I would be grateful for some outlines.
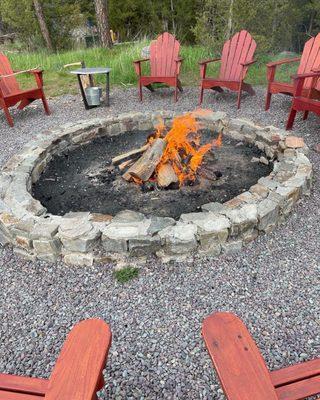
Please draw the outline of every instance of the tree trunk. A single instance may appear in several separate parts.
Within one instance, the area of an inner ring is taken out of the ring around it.
[[[171,10],[172,26],[173,34],[176,35],[176,29],[175,18],[174,13],[175,13],[173,0],[170,1]]]
[[[228,17],[227,32],[226,36],[228,40],[230,39],[232,31],[233,23],[233,10],[234,0],[230,0],[229,13]]]
[[[43,11],[42,6],[39,0],[33,0],[33,3],[40,28],[42,35],[48,49],[48,50],[53,51],[53,48],[48,28],[45,20]]]
[[[94,0],[96,15],[99,34],[102,47],[109,48],[113,47],[112,46],[112,42],[108,17],[108,0]]]

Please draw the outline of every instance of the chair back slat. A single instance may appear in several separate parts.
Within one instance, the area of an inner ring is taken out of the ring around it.
[[[49,380],[49,385],[45,396],[45,400],[76,400],[93,399],[97,390],[101,390],[102,372],[105,365],[106,359],[111,342],[111,332],[109,327],[104,321],[97,319],[90,319],[78,323],[70,332],[64,344]]]
[[[150,44],[150,54],[151,76],[156,77],[171,77],[175,76],[176,68],[176,64],[175,60],[179,57],[180,44],[175,38],[174,36],[167,32],[166,32],[161,35],[154,41]]]
[[[16,93],[20,91],[20,88],[15,76],[11,76],[13,77],[7,77],[0,79],[0,89],[1,89],[4,96],[7,96],[13,93]],[[7,57],[2,53],[0,53],[0,77],[3,75],[8,75],[13,73],[10,63]]]
[[[222,52],[220,74],[219,78],[223,80],[235,81],[239,81],[244,78],[247,72],[248,67],[243,68],[241,64],[252,60],[256,49],[256,43],[248,31],[242,30],[234,35],[233,37],[224,44]],[[243,71],[243,77],[241,75]]]
[[[305,44],[303,52],[301,57],[300,64],[298,70],[298,74],[309,73],[315,68],[320,69],[320,32],[318,35],[308,40]],[[312,83],[312,78],[307,78],[309,79],[305,79],[304,86],[305,89],[310,87]],[[317,82],[316,89],[320,91],[320,81]]]
[[[206,318],[203,323],[202,331],[206,346],[221,382],[223,388],[228,400],[278,400],[276,392],[273,386],[269,372],[261,355],[255,343],[247,329],[240,319],[233,314],[225,312],[213,314]]]

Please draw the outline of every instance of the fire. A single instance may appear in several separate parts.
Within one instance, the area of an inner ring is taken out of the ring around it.
[[[193,113],[188,113],[184,115],[176,117],[173,121],[172,127],[164,138],[167,144],[161,159],[156,169],[156,174],[164,164],[170,163],[174,170],[178,178],[180,186],[184,184],[187,181],[194,181],[196,178],[196,173],[202,162],[204,155],[213,147],[219,147],[222,143],[222,137],[221,133],[216,141],[200,146],[201,138],[199,133],[200,125],[196,120],[196,115],[199,115],[197,111]],[[156,128],[156,137],[162,137],[165,131],[165,124],[161,121]],[[207,110],[202,110],[203,114]]]
[[[126,181],[132,181],[139,185],[149,184],[148,187],[168,187],[172,184],[179,184],[179,186],[189,184],[197,179],[197,172],[203,161],[204,155],[214,147],[219,147],[222,143],[222,134],[220,133],[217,139],[208,144],[201,144],[200,124],[197,120],[198,117],[205,117],[211,114],[211,110],[197,110],[174,118],[171,129],[168,130],[163,120],[159,120],[154,133],[149,136],[145,145],[140,148],[124,154],[113,158],[117,163],[131,155],[142,154],[136,161],[130,160],[124,162],[132,161],[129,167],[122,176]]]

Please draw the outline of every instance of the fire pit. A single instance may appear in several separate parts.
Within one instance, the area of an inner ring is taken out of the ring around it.
[[[161,118],[155,129],[131,131],[117,136],[106,136],[97,138],[84,145],[69,149],[54,157],[33,187],[33,194],[52,214],[63,215],[71,211],[85,211],[113,215],[120,211],[128,209],[143,213],[148,216],[172,217],[178,219],[182,213],[197,211],[206,203],[227,201],[246,190],[261,177],[270,174],[273,165],[265,159],[265,163],[258,162],[264,153],[254,146],[249,147],[223,134],[225,128],[222,122],[218,124],[215,129],[208,129],[204,123],[199,120],[199,112],[188,114],[174,118],[171,127],[167,128]]]
[[[260,127],[247,120],[229,119],[224,113],[201,110],[180,116],[170,112],[129,114],[68,125],[46,133],[45,139],[30,143],[4,167],[0,180],[0,243],[13,245],[16,252],[26,257],[54,261],[61,257],[69,264],[91,265],[96,262],[127,257],[144,257],[153,253],[165,260],[184,258],[195,252],[211,255],[238,250],[261,233],[268,232],[287,216],[301,195],[310,192],[312,167],[306,155],[308,150],[302,140],[274,127]]]

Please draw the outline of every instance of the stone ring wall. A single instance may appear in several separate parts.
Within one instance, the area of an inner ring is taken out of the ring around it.
[[[29,259],[37,259],[54,262],[62,258],[65,263],[77,265],[91,265],[95,262],[102,262],[130,257],[145,257],[153,253],[165,261],[187,257],[194,252],[214,256],[239,250],[242,246],[255,239],[259,234],[268,232],[285,219],[301,196],[309,193],[312,179],[312,165],[307,157],[308,149],[301,138],[291,136],[288,132],[271,126],[265,127],[258,126],[247,120],[228,118],[226,114],[221,112],[212,112],[198,117],[202,124],[208,128],[217,130],[224,129],[224,134],[249,145],[254,145],[264,152],[263,162],[273,162],[273,170],[269,176],[260,178],[249,190],[223,204],[217,203],[203,204],[201,212],[182,214],[178,221],[168,217],[147,217],[141,213],[125,210],[112,217],[105,215],[86,212],[70,213],[64,216],[51,215],[31,194],[32,184],[38,180],[40,175],[55,154],[63,152],[65,149],[83,145],[97,137],[118,135],[135,130],[152,130],[159,121],[159,116],[163,118],[165,124],[169,126],[175,114],[171,112],[159,112],[157,113],[133,113],[76,123],[67,124],[59,128],[44,132],[39,139],[29,142],[20,153],[11,158],[3,168],[0,177],[0,244],[5,245],[12,245],[15,252]]]

